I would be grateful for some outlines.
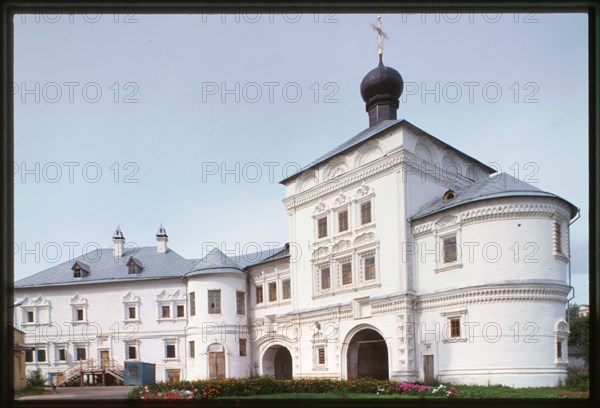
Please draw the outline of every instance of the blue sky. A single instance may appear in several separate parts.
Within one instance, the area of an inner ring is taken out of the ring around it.
[[[369,25],[376,15],[248,14],[232,15],[25,15],[15,17],[15,262],[17,279],[82,254],[83,248],[109,247],[115,226],[120,225],[127,239],[141,246],[155,245],[154,234],[162,221],[170,237],[169,246],[186,257],[199,258],[213,242],[225,250],[249,251],[288,241],[288,225],[280,180],[299,165],[304,165],[369,126],[358,86],[363,76],[377,64],[377,40]],[[481,161],[567,199],[581,209],[581,217],[570,229],[576,302],[587,303],[588,248],[587,79],[587,17],[582,14],[448,14],[383,15],[383,25],[390,38],[385,45],[384,62],[402,73],[406,89],[397,115]]]

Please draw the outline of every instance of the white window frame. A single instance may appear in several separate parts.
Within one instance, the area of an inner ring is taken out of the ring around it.
[[[76,295],[72,297],[70,302],[71,310],[72,315],[71,324],[76,325],[88,324],[88,305],[87,298],[84,298],[77,293]],[[83,310],[83,320],[77,320],[78,314],[77,310]]]
[[[453,227],[440,231],[436,231],[435,238],[436,251],[435,258],[435,265],[434,272],[437,273],[443,272],[455,269],[459,269],[463,267],[463,258],[462,249],[461,230],[460,225],[454,225]],[[455,236],[456,242],[456,247],[457,256],[456,261],[448,262],[444,262],[444,240]]]
[[[441,315],[444,319],[442,323],[441,333],[442,343],[449,343],[466,342],[468,339],[468,330],[469,326],[464,324],[467,322],[467,309],[461,309],[459,310],[453,310],[442,312]],[[451,321],[455,319],[459,319],[460,323],[460,337],[451,337]]]

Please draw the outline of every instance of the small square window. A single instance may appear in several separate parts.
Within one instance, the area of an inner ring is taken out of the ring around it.
[[[38,349],[37,352],[37,361],[40,362],[45,362],[46,360],[46,350],[44,349]]]
[[[167,346],[166,344],[166,358],[176,358],[175,347],[176,346],[172,344],[168,344]]]
[[[374,280],[376,277],[375,262],[375,258],[374,256],[370,256],[365,258],[364,259],[364,273],[365,281]]]
[[[286,279],[282,281],[282,298],[285,299],[290,299],[291,297],[291,286],[290,279]]]
[[[352,283],[352,266],[350,262],[347,262],[342,264],[342,285],[348,285]]]
[[[131,359],[136,359],[137,357],[137,350],[136,346],[128,346],[128,358]]]
[[[245,356],[247,355],[247,351],[246,346],[247,348],[246,339],[240,338],[239,341],[239,355],[241,356]]]
[[[76,351],[76,358],[78,361],[85,360],[86,360],[86,349],[84,348],[77,348]]]
[[[34,322],[34,312],[32,311],[28,311],[27,314],[27,322]]]
[[[323,217],[323,218],[318,219],[317,224],[318,222],[318,238],[322,238],[327,236],[327,217]]]
[[[348,224],[348,211],[346,210],[338,213],[338,232],[342,232],[347,231],[349,227]]]
[[[258,285],[257,287],[256,285],[256,304],[263,303],[264,299],[263,298],[263,289],[262,285]]]
[[[84,319],[84,310],[82,309],[77,309],[77,321],[83,321]]]
[[[61,361],[66,361],[66,349],[62,348],[58,350],[58,360]]]
[[[162,306],[161,311],[162,309],[162,318],[170,318],[170,306]]]
[[[130,307],[128,308],[129,314],[129,319],[135,319],[136,317],[136,308],[134,307]]]
[[[221,291],[219,290],[209,290],[208,293],[208,310],[209,314],[220,314],[221,312]]]
[[[450,337],[453,338],[459,338],[461,337],[461,333],[460,320],[459,318],[455,318],[450,320]]]
[[[444,239],[443,242],[443,257],[444,263],[448,263],[457,261],[457,243],[456,236],[452,236]]]
[[[191,358],[195,358],[195,342],[193,341],[189,341],[189,357]]]
[[[246,314],[245,313],[245,292],[237,291],[236,294],[236,306],[237,314],[242,315]]]
[[[73,270],[73,277],[76,278],[81,278],[82,276],[82,270],[79,268],[77,268]]]
[[[361,219],[361,224],[367,224],[371,222],[372,221],[371,208],[371,203],[369,200],[368,202],[362,203],[360,207]]]
[[[177,305],[177,317],[180,318],[185,317],[185,310],[184,305]]]
[[[320,274],[321,272],[321,290],[326,290],[331,288],[331,279],[330,268],[326,267],[321,269]]]

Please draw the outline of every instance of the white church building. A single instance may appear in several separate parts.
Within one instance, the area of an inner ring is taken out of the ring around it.
[[[86,367],[106,367],[106,377],[120,382],[126,361],[155,363],[156,381],[168,381],[270,375],[279,378],[321,377],[348,379],[365,376],[403,381],[439,381],[461,384],[503,384],[516,387],[552,386],[565,379],[568,362],[566,308],[568,295],[569,225],[579,209],[564,199],[494,170],[396,115],[404,81],[395,69],[383,65],[381,54],[379,65],[365,76],[360,86],[370,126],[281,182],[285,188],[284,204],[289,218],[289,243],[282,248],[237,256],[214,249],[201,259],[187,259],[167,246],[168,236],[162,225],[156,236],[156,246],[130,248],[120,227],[113,234],[114,247],[97,250],[15,282],[15,325],[26,333],[28,371],[39,368],[58,384],[80,376]]]

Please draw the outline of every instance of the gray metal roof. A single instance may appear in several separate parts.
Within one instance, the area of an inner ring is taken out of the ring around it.
[[[15,288],[21,288],[37,286],[76,285],[90,283],[100,283],[167,278],[180,278],[193,267],[193,263],[171,250],[163,254],[157,252],[157,247],[142,247],[125,249],[123,256],[117,259],[113,258],[113,249],[96,249],[73,260],[65,262],[15,282]],[[81,262],[85,261],[89,267],[89,274],[81,278],[73,278],[72,264],[77,261]],[[145,266],[142,272],[137,274],[129,274],[127,264],[132,255]]]
[[[386,120],[382,121],[377,124],[366,129],[346,141],[301,169],[297,172],[280,181],[281,184],[284,184],[298,176],[305,171],[310,169],[329,159],[350,149],[358,146],[388,130],[400,124],[403,124],[412,128],[418,134],[423,135],[432,139],[443,145],[452,149],[458,154],[469,159],[479,164],[487,170],[491,175],[495,170],[481,162],[455,148],[443,141],[428,133],[409,122],[403,119],[400,120]]]
[[[218,249],[214,248],[203,258],[197,261],[191,270],[184,276],[192,276],[204,274],[225,273],[245,273],[246,268],[257,264],[272,260],[285,258],[287,246],[285,247],[274,248],[258,252],[239,255],[228,256]]]
[[[456,192],[456,197],[447,201],[443,200],[442,196],[425,205],[410,218],[412,220],[420,219],[429,215],[462,205],[478,201],[504,197],[549,197],[556,198],[569,205],[571,212],[571,217],[575,216],[578,210],[573,204],[554,194],[543,191],[532,185],[511,176],[505,173],[500,173],[491,176],[484,180],[472,184],[462,190]]]
[[[245,268],[271,260],[282,259],[289,255],[287,245],[253,253],[230,257],[215,249],[201,259],[186,259],[169,248],[165,254],[157,253],[157,247],[144,247],[125,250],[123,256],[115,261],[113,257],[113,248],[108,248],[95,250],[69,261],[62,263],[15,282],[14,288],[24,288],[42,286],[51,286],[74,285],[101,283],[122,282],[152,279],[179,278],[192,275],[212,273],[234,272],[245,273]],[[76,262],[87,267],[89,273],[81,278],[74,278],[72,268]],[[130,274],[127,265],[132,257],[143,269],[142,273]]]

